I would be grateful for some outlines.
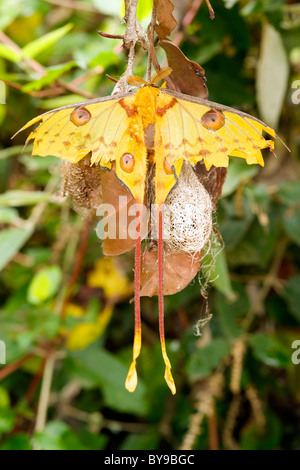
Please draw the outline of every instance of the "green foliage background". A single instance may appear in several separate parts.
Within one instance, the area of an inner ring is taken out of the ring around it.
[[[217,227],[225,240],[225,250],[219,255],[207,301],[201,296],[198,279],[177,295],[166,297],[166,336],[178,392],[172,397],[163,379],[163,367],[158,338],[157,299],[142,299],[144,345],[138,365],[139,383],[135,394],[129,394],[123,386],[131,356],[133,331],[133,309],[129,302],[130,294],[115,301],[111,320],[95,338],[85,338],[88,347],[80,350],[69,350],[61,338],[74,327],[95,322],[99,313],[114,294],[88,285],[88,276],[101,256],[101,247],[94,230],[90,230],[87,248],[70,302],[81,309],[82,316],[61,316],[63,301],[85,231],[85,223],[59,195],[60,163],[54,158],[30,157],[30,147],[22,153],[24,134],[11,141],[11,136],[30,119],[44,110],[82,100],[82,96],[104,96],[112,93],[113,85],[104,74],[119,78],[126,68],[126,57],[120,48],[120,41],[99,38],[98,29],[113,34],[123,34],[121,1],[80,1],[71,9],[60,2],[37,0],[0,0],[0,27],[6,37],[0,41],[0,79],[6,81],[6,105],[0,105],[0,304],[0,339],[6,343],[7,364],[0,367],[0,449],[176,449],[180,448],[297,449],[300,445],[300,366],[292,363],[292,342],[300,339],[300,196],[299,165],[300,104],[292,103],[293,84],[300,76],[300,3],[277,0],[213,1],[216,19],[210,21],[205,3],[184,31],[180,46],[185,54],[205,68],[210,99],[258,115],[256,87],[271,82],[272,74],[281,74],[275,51],[267,50],[269,65],[257,78],[257,61],[262,51],[263,31],[268,23],[275,28],[287,54],[288,78],[282,76],[285,99],[273,112],[281,114],[278,133],[291,150],[290,154],[279,142],[276,146],[277,159],[267,154],[265,169],[247,165],[233,158],[216,217]],[[144,77],[147,62],[143,49],[138,49],[134,73]],[[139,17],[144,27],[150,21],[151,0],[140,2]],[[131,254],[118,260],[124,273],[132,281],[132,258]],[[207,318],[210,313],[214,316],[201,330],[202,336],[194,336],[196,322]],[[42,95],[51,87],[61,88],[61,94]],[[42,391],[48,377],[51,387],[50,397]],[[47,411],[46,425],[41,420],[45,396]],[[261,111],[269,105],[266,95],[260,101]],[[74,89],[65,85],[83,76]],[[48,72],[41,79],[39,66]],[[112,271],[107,284],[115,282]],[[161,63],[165,54],[158,50]]]

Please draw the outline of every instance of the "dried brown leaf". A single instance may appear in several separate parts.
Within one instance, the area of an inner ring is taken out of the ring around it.
[[[192,254],[173,252],[166,247],[164,250],[164,283],[163,285],[164,295],[172,295],[184,289],[193,279],[199,270],[201,258],[201,252]],[[156,249],[147,248],[142,255],[141,286],[140,296],[147,296],[151,297],[158,294],[158,253]]]
[[[172,81],[174,90],[193,96],[205,99],[208,97],[208,91],[206,85],[205,70],[198,64],[188,59],[177,46],[166,40],[163,40],[158,43],[166,52],[168,63],[172,70],[170,77]]]
[[[226,178],[227,172],[227,168],[220,167],[218,168],[213,166],[208,171],[202,161],[195,166],[195,172],[199,180],[203,185],[209,194],[211,198],[214,211],[216,208],[217,202],[222,193],[222,188]]]
[[[174,6],[170,0],[154,0],[154,4],[156,8],[156,13],[157,23],[154,28],[158,36],[163,39],[169,36],[173,30],[178,24],[173,15]]]
[[[135,247],[135,239],[130,238],[130,233],[135,225],[134,204],[134,200],[129,192],[120,182],[117,177],[113,167],[111,171],[105,170],[101,170],[103,204],[110,204],[115,210],[104,217],[103,216],[102,222],[104,227],[116,226],[115,237],[103,239],[103,254],[109,256],[119,255],[129,251]],[[146,237],[148,233],[148,215],[143,211],[141,230],[142,239]],[[129,210],[131,215],[129,215]]]

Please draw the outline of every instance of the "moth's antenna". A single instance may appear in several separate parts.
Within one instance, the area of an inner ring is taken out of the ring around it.
[[[135,330],[134,335],[133,356],[133,360],[130,366],[128,374],[125,383],[125,387],[129,392],[133,392],[137,386],[137,382],[136,361],[140,353],[141,349],[141,326],[140,303],[140,286],[141,264],[141,211],[137,209],[138,206],[136,202],[136,233],[135,256],[135,278],[134,282],[135,286]]]
[[[164,377],[173,395],[176,393],[176,389],[173,377],[171,371],[171,364],[166,351],[165,339],[164,326],[164,307],[163,284],[163,209],[164,205],[163,204],[158,207],[158,283],[159,281],[158,290],[159,312],[159,326],[160,336],[162,355],[164,360],[165,366],[165,373]]]

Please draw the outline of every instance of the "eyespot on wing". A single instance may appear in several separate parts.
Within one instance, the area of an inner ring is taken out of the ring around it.
[[[217,110],[215,110],[211,109],[204,114],[201,119],[201,124],[207,129],[213,130],[215,131],[219,129],[224,125],[225,119],[223,113]]]
[[[82,107],[75,109],[71,114],[70,118],[73,123],[77,126],[81,126],[86,124],[91,118],[91,114],[86,108]]]

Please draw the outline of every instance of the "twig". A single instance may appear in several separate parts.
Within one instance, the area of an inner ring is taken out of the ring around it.
[[[156,23],[156,8],[154,3],[153,2],[153,7],[151,19],[151,22],[148,28],[148,33],[149,49],[147,66],[147,70],[146,81],[150,82],[151,78],[151,64],[153,63],[155,70],[158,72],[160,68],[157,60],[156,57],[154,49],[154,27]]]
[[[187,28],[192,22],[201,6],[202,2],[202,0],[194,0],[188,11],[184,17],[182,21],[182,25],[183,29]],[[176,34],[173,41],[173,44],[179,46],[183,38],[184,32],[181,30],[176,33]]]
[[[241,379],[243,367],[244,356],[246,352],[246,342],[247,336],[243,334],[241,337],[236,339],[232,348],[231,347],[232,364],[230,382],[229,387],[232,393],[236,394],[240,393],[241,385]]]
[[[51,351],[48,356],[46,360],[45,365],[43,376],[41,391],[39,399],[37,415],[35,429],[36,432],[41,432],[44,428],[46,423],[48,406],[50,395],[53,374],[56,357],[53,351]]]
[[[120,93],[125,93],[130,91],[130,87],[127,82],[128,78],[133,75],[133,69],[135,57],[135,48],[138,41],[139,43],[148,50],[148,39],[146,34],[137,19],[136,13],[138,0],[125,0],[125,13],[124,20],[126,23],[126,30],[124,36],[124,48],[128,50],[128,58],[126,70],[121,78],[116,85],[113,91],[113,94]]]
[[[241,399],[240,395],[235,395],[233,399],[230,404],[223,430],[223,445],[230,450],[238,450],[239,448],[238,444],[235,439],[233,435],[237,417],[239,412],[240,407]]]
[[[213,9],[209,1],[210,0],[205,0],[210,14],[210,18],[212,21],[215,17],[215,14]]]
[[[98,33],[100,35],[103,37],[111,39],[119,39],[124,40],[124,35],[118,35],[110,34],[103,32],[99,30]]]
[[[105,15],[91,5],[85,2],[82,2],[74,0],[44,0],[51,4],[56,5],[60,7],[67,8],[74,10],[87,12],[90,13],[97,14],[101,16],[105,16]]]
[[[0,381],[2,380],[19,369],[22,365],[34,356],[34,353],[28,353],[22,357],[14,362],[8,365],[2,369],[0,371]]]
[[[110,80],[115,83],[118,83],[118,80],[114,78],[107,74],[105,76]]]
[[[28,407],[30,405],[32,401],[39,384],[42,378],[43,373],[45,365],[46,358],[43,358],[41,364],[31,381],[25,395],[25,400]],[[24,415],[20,413],[17,417],[15,425],[12,431],[12,435],[19,433],[24,420]]]
[[[80,89],[73,85],[72,86],[72,82],[68,83],[65,82],[58,78],[57,83],[61,86],[66,90],[70,92],[75,94],[79,94],[84,97],[88,99],[92,99],[96,97],[95,95],[87,91]]]
[[[223,385],[223,372],[215,372],[208,380],[203,383],[203,389],[199,390],[198,401],[196,404],[196,413],[191,416],[190,419],[189,426],[179,450],[192,450],[198,437],[201,433],[201,428],[203,420],[206,416],[209,420],[210,432],[210,446],[218,448],[218,438],[214,407],[214,401],[221,393]]]
[[[218,450],[219,448],[219,443],[218,428],[217,417],[214,408],[213,411],[207,418],[208,423],[209,443],[209,449],[212,450]]]
[[[74,286],[80,273],[81,268],[85,253],[87,248],[89,236],[90,235],[91,225],[93,218],[90,217],[85,220],[86,223],[83,226],[83,230],[81,234],[79,245],[76,255],[75,261],[73,265],[73,269],[68,283],[66,296],[64,300],[64,306],[69,302],[72,292]],[[65,314],[65,310],[63,307],[61,314],[63,317]]]
[[[92,69],[88,71],[82,75],[76,78],[70,82],[70,85],[76,87],[81,84],[88,80],[88,79],[97,75],[103,74],[104,70],[105,69],[101,66],[99,65],[97,66],[96,66]]]
[[[251,405],[255,421],[260,430],[263,430],[266,424],[266,418],[263,411],[263,405],[260,399],[258,392],[254,386],[250,384],[246,389],[245,392],[248,399]]]

